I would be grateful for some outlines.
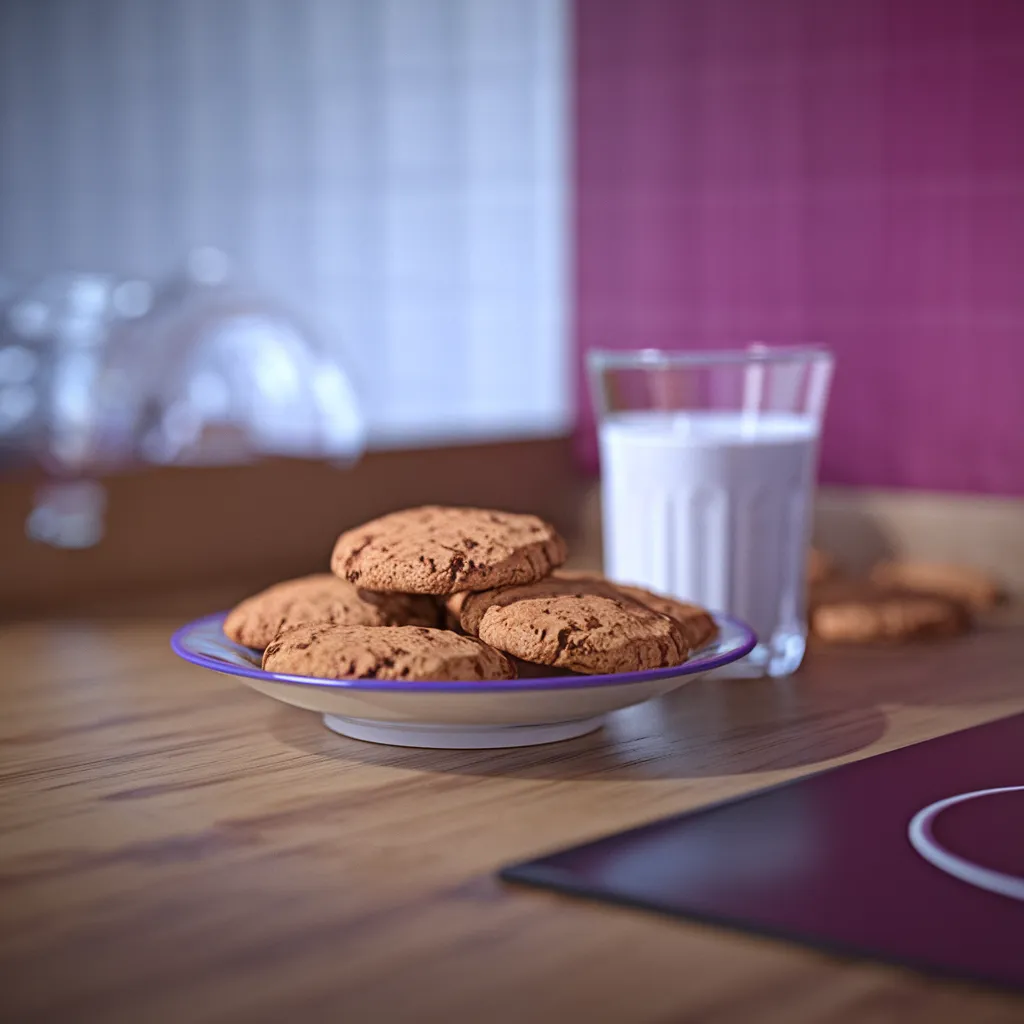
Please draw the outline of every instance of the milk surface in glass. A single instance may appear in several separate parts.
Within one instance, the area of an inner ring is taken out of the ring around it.
[[[634,411],[607,414],[600,426],[606,574],[619,581],[642,584],[740,617],[754,627],[760,642],[754,661],[773,675],[792,671],[802,659],[806,638],[805,571],[819,428],[816,418],[795,413],[711,411]]]

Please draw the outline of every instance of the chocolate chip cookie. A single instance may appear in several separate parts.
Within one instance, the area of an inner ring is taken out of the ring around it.
[[[676,622],[682,631],[691,650],[698,650],[718,635],[718,626],[707,610],[696,604],[685,602],[638,587],[622,585],[616,585],[619,592],[652,610],[668,617]]]
[[[962,605],[949,599],[880,587],[868,582],[852,582],[841,585],[827,585],[817,590],[809,615],[810,630],[817,639],[833,643],[901,642],[932,637],[950,636],[964,632],[969,626],[969,618]]]
[[[689,649],[680,627],[671,619],[634,602],[595,595],[555,594],[488,606],[479,621],[478,634],[485,642],[522,660],[586,674],[618,673],[679,665],[687,659]]]
[[[262,665],[266,671],[331,679],[369,679],[423,681],[469,681],[515,679],[515,669],[507,656],[479,640],[444,630],[410,626],[385,628],[370,626],[347,626],[315,623],[289,629],[279,635],[265,650]]]
[[[329,573],[323,573],[290,580],[275,585],[243,601],[228,614],[223,627],[225,634],[236,643],[255,648],[264,648],[284,629],[313,622],[324,622],[345,625],[386,626],[411,625],[437,626],[441,611],[431,598],[418,595],[373,592],[361,589]]]
[[[808,550],[807,569],[807,581],[809,585],[814,586],[822,583],[831,578],[835,571],[835,563],[831,556],[820,549],[812,547]]]
[[[444,595],[462,591],[479,591],[510,584],[521,584],[541,579],[566,559],[566,544],[554,528],[537,517],[471,508],[429,506],[389,514],[339,536],[330,565],[335,574],[351,583],[374,590]]]
[[[872,581],[881,586],[898,587],[924,594],[929,594],[959,601],[975,610],[986,610],[998,604],[1003,597],[999,584],[986,573],[968,566],[914,561],[886,561],[875,566],[871,574]]]
[[[535,583],[504,587],[482,592],[454,594],[446,602],[449,616],[455,618],[468,634],[477,635],[481,621],[488,608],[508,605],[527,599],[558,595],[599,596],[617,600],[637,603],[674,620],[681,629],[688,648],[693,651],[703,646],[717,634],[718,628],[711,616],[702,607],[652,592],[643,588],[618,584],[598,574],[563,570],[557,570],[549,576]]]

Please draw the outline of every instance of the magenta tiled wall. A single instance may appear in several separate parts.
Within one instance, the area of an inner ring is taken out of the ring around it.
[[[577,332],[581,348],[710,347],[749,343],[825,342],[837,353],[838,365],[823,449],[822,478],[837,483],[1024,495],[1024,0],[576,0]],[[592,415],[581,375],[580,451],[591,466],[596,464]]]

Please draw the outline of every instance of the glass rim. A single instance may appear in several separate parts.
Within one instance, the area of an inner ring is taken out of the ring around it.
[[[648,348],[633,350],[590,349],[586,355],[587,366],[592,370],[680,368],[711,366],[717,364],[734,365],[794,362],[834,362],[834,355],[829,349],[819,345],[793,346],[770,346],[754,344],[742,349],[698,350],[671,350]]]

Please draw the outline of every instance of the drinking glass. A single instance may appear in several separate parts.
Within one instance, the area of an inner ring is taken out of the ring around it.
[[[715,352],[593,351],[588,354],[588,369],[599,427],[605,571],[612,579],[649,587],[744,619],[758,635],[758,646],[738,667],[742,675],[785,676],[800,666],[806,646],[806,565],[820,434],[833,367],[832,354],[821,348],[773,348],[754,344],[747,349]]]

